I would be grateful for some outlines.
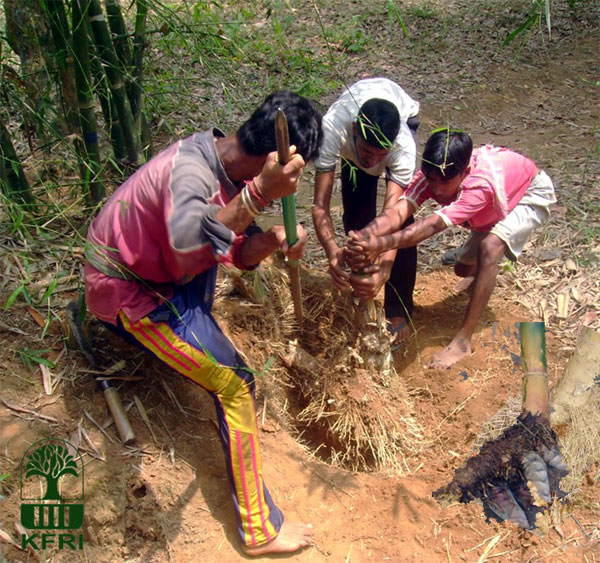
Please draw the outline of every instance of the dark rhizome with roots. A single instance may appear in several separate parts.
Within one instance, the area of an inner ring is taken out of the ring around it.
[[[559,452],[556,434],[541,417],[528,413],[521,416],[497,438],[485,443],[477,456],[472,457],[460,468],[456,470],[453,480],[433,493],[434,498],[444,507],[456,501],[466,504],[476,499],[483,501],[484,510],[488,523],[491,518],[501,521],[508,519],[516,521],[524,528],[531,529],[536,528],[536,518],[552,501],[551,494],[559,499],[566,495],[559,487],[560,482],[567,474]],[[548,464],[548,486],[546,491],[540,492],[540,486],[535,481],[535,468],[538,457]],[[503,499],[506,495],[514,498],[524,515],[520,520],[509,515],[503,508]]]

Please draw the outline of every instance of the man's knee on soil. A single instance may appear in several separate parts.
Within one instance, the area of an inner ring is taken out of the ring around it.
[[[454,273],[459,277],[465,278],[471,276],[475,274],[477,268],[477,264],[465,264],[457,262],[454,267]]]
[[[478,254],[478,260],[479,270],[497,267],[500,258],[505,255],[506,246],[504,242],[497,236],[493,234],[489,234],[480,243]]]

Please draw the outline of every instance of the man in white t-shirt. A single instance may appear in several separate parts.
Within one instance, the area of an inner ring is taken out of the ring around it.
[[[383,208],[394,205],[412,178],[415,170],[417,149],[416,132],[419,122],[418,118],[419,104],[407,95],[400,86],[387,78],[372,78],[359,81],[345,90],[331,106],[323,119],[323,140],[319,156],[315,162],[316,173],[313,218],[317,235],[329,261],[329,268],[334,284],[341,290],[352,287],[356,296],[363,299],[373,299],[385,283],[385,296],[384,305],[390,331],[395,335],[395,344],[400,345],[410,334],[408,322],[413,310],[412,294],[415,282],[417,256],[416,247],[387,252],[379,257],[376,270],[368,275],[346,272],[343,244],[337,245],[330,209],[336,166],[341,159],[341,186],[343,209],[343,224],[345,232],[363,229],[376,215],[377,186],[379,177],[385,171],[386,187]],[[411,217],[403,227],[414,222]]]

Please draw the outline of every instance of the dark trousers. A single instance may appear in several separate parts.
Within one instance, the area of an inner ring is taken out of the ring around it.
[[[374,219],[377,213],[376,206],[378,177],[369,175],[344,159],[341,169],[342,196],[343,210],[343,224],[346,234],[351,230],[359,230],[363,228]],[[415,246],[410,248],[398,249],[390,277],[385,286],[384,308],[387,318],[412,316],[413,308],[413,292],[416,278],[417,258],[417,250]],[[403,228],[415,222],[412,216],[401,226]]]

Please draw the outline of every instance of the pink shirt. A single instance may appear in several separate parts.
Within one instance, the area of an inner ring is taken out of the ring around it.
[[[537,172],[535,163],[523,155],[507,149],[487,145],[474,150],[470,162],[471,172],[462,182],[454,200],[436,213],[441,216],[448,227],[459,225],[479,231],[488,231],[514,209],[523,196]],[[418,171],[402,196],[418,208],[426,199],[436,199],[422,171]]]
[[[97,318],[115,324],[120,309],[134,322],[145,316],[173,294],[173,284],[181,284],[222,262],[244,267],[238,262],[240,246],[247,237],[243,234],[238,236],[216,219],[216,213],[236,195],[237,189],[227,177],[216,152],[214,136],[222,134],[217,130],[194,135],[167,148],[139,169],[117,189],[91,224],[88,233],[88,241],[100,261],[123,266],[131,279],[121,279],[99,271],[88,262],[85,269],[86,295],[87,306]]]

